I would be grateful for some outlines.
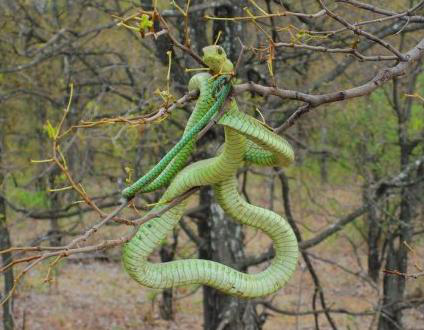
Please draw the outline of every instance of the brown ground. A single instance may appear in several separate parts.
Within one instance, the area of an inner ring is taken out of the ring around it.
[[[106,329],[110,330],[133,329],[202,329],[202,300],[201,289],[190,295],[194,288],[182,288],[175,291],[178,298],[175,302],[175,321],[170,322],[161,320],[158,312],[159,292],[141,287],[127,276],[119,262],[90,261],[67,261],[57,268],[53,284],[43,284],[47,268],[47,264],[33,270],[20,286],[15,299],[15,315],[18,329],[41,330],[69,330],[73,329],[88,330]],[[335,264],[324,262],[313,258],[313,263],[316,268],[325,291],[328,306],[335,309],[342,308],[357,312],[372,310],[377,301],[378,291],[365,281],[354,275],[348,273]],[[366,276],[366,246],[353,226],[348,226],[343,234],[339,234],[310,251],[319,257],[331,260],[353,272]],[[354,207],[356,202],[351,192],[333,188],[325,192],[317,198],[316,205],[312,207],[310,201],[300,193],[292,197],[296,199],[295,213],[305,237],[310,237],[334,220],[320,205],[320,198],[330,200],[329,196],[345,207]],[[273,299],[274,305],[284,310],[297,311],[311,311],[311,299],[313,287],[310,277],[302,260],[295,275],[284,289],[280,290]],[[265,330],[298,329],[314,329],[312,316],[293,317],[271,312],[269,318],[265,325]],[[375,329],[375,324],[370,327],[373,318],[369,316],[354,316],[342,314],[332,314],[340,329]],[[25,239],[17,233],[24,232],[33,237],[34,233],[46,230],[46,222],[31,223],[31,228],[25,228],[28,224],[17,221],[11,231],[16,245]],[[248,230],[246,239],[248,253],[258,253],[265,250],[270,242],[263,234]],[[406,329],[424,329],[424,309],[405,312]],[[422,279],[408,281],[408,294],[417,294],[424,283]],[[115,227],[108,227],[103,233],[104,237],[116,237],[119,230]],[[320,316],[321,329],[330,329],[324,317]],[[339,209],[335,205],[333,214],[343,215],[346,209]],[[119,249],[107,253],[119,258]],[[265,200],[255,200],[255,204],[268,205]],[[417,248],[418,258],[423,261],[423,252]],[[356,244],[356,251],[349,242]],[[267,196],[260,192],[255,196]],[[303,207],[308,202],[309,208]],[[278,192],[275,200],[279,199]]]

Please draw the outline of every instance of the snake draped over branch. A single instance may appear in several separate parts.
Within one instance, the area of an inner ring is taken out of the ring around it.
[[[261,230],[272,239],[275,252],[275,256],[268,267],[259,273],[247,274],[217,262],[200,259],[185,259],[162,263],[152,263],[148,259],[178,223],[188,205],[186,200],[142,225],[136,234],[123,248],[123,265],[130,276],[142,285],[147,287],[161,289],[193,284],[200,284],[213,287],[227,294],[248,298],[263,296],[273,293],[283,287],[295,270],[298,256],[298,245],[293,230],[284,218],[272,211],[249,204],[240,195],[238,191],[237,170],[246,165],[285,167],[293,161],[294,153],[288,142],[273,132],[257,119],[239,111],[235,99],[231,100],[229,108],[217,123],[224,127],[225,142],[215,157],[199,161],[186,166],[189,155],[193,152],[196,134],[206,125],[225,102],[231,89],[229,75],[233,70],[233,64],[228,60],[222,47],[213,45],[203,48],[203,59],[213,75],[203,72],[192,77],[189,83],[189,90],[199,90],[199,96],[194,110],[189,119],[182,138],[160,162],[144,176],[122,192],[128,201],[138,192],[149,192],[169,185],[156,207],[150,212],[155,212],[166,206],[166,203],[195,187],[211,185],[216,199],[224,211],[235,221]]]

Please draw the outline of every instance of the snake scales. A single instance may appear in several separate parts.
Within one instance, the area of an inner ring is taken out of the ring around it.
[[[225,212],[238,222],[261,230],[271,238],[274,244],[275,256],[267,269],[255,274],[247,274],[213,261],[199,259],[179,260],[163,263],[152,263],[147,259],[178,223],[187,205],[187,199],[161,215],[140,226],[137,233],[123,248],[123,263],[126,270],[131,277],[144,286],[161,289],[192,284],[201,284],[213,287],[227,294],[248,298],[263,296],[275,292],[285,284],[295,270],[298,254],[297,241],[291,228],[283,218],[274,212],[247,203],[238,193],[237,171],[245,164],[252,164],[260,166],[286,166],[293,161],[294,155],[290,145],[281,137],[271,131],[259,121],[239,111],[236,102],[232,100],[229,109],[218,122],[224,127],[225,143],[216,157],[199,161],[185,167],[188,158],[194,147],[194,137],[213,115],[225,102],[231,87],[224,75],[215,79],[208,73],[198,73],[190,80],[189,90],[199,89],[200,93],[196,106],[189,120],[181,140],[148,174],[123,191],[123,196],[128,200],[134,197],[135,193],[152,191],[170,183],[158,204],[152,211],[156,211],[164,206],[163,204],[197,186],[211,185],[218,202]],[[208,46],[203,49],[204,54],[203,59],[213,73],[229,73],[234,69],[221,46]]]

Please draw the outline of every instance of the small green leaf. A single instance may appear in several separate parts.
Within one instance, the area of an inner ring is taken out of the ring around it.
[[[145,14],[144,13],[141,17],[140,23],[139,26],[140,31],[145,31],[143,30],[149,29],[153,27],[153,22],[151,21],[149,16]]]
[[[54,139],[56,137],[57,133],[57,132],[56,128],[52,126],[51,122],[48,119],[47,122],[43,127],[47,134],[50,139]]]

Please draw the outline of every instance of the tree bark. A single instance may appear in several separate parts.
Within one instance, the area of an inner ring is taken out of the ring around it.
[[[412,224],[413,202],[414,198],[411,187],[402,189],[401,193],[400,210],[398,222],[396,230],[396,234],[392,235],[388,242],[387,256],[385,268],[388,270],[395,270],[404,273],[408,273],[408,247],[403,243],[409,243],[412,237]],[[405,285],[406,277],[385,273],[383,283],[383,306],[379,322],[378,330],[383,330],[402,329],[402,309],[398,308],[398,304],[404,299]],[[406,166],[405,164],[402,168]]]
[[[412,235],[415,200],[414,191],[414,186],[406,186],[401,189],[400,194],[400,206],[399,217],[389,239],[388,244],[386,264],[385,268],[388,270],[394,270],[404,273],[408,273],[408,248],[404,243],[410,243]],[[378,330],[402,329],[402,310],[398,306],[404,297],[406,280],[404,276],[398,276],[385,273],[383,284],[383,306],[379,320]],[[398,122],[398,142],[400,149],[400,167],[401,171],[405,170],[409,165],[411,158],[413,149],[411,147],[408,128],[410,119],[412,103],[408,100],[401,105],[400,98],[401,93],[398,78],[393,79],[393,108],[397,116]],[[408,83],[407,93],[412,93],[415,89],[416,82],[419,70],[412,76]],[[413,179],[414,173],[411,173],[406,181]]]
[[[7,249],[11,247],[10,239],[10,235],[6,223],[6,217],[4,201],[2,197],[0,197],[0,250]],[[11,298],[3,304],[3,325],[5,330],[10,330],[14,329],[13,310],[13,299]],[[13,286],[14,280],[13,268],[9,268],[9,269],[3,273],[4,279],[4,294],[2,294],[2,300],[6,297],[11,290]],[[2,256],[2,262],[3,266],[7,265],[12,261],[12,257],[11,253],[3,253]]]
[[[6,206],[4,198],[0,194],[0,250],[4,250],[10,248],[11,246],[10,236],[6,221]],[[13,307],[13,299],[11,298],[3,304],[3,325],[5,330],[14,330]],[[14,277],[13,268],[10,268],[3,273],[4,281],[4,290],[1,298],[4,299],[12,289],[14,281]],[[11,253],[3,253],[2,256],[2,261],[3,267],[13,261]],[[2,162],[2,158],[4,154],[4,136],[0,135],[0,165]],[[0,170],[0,187],[3,187],[4,174]],[[1,129],[0,132],[4,132],[4,129],[0,126]],[[2,119],[0,118],[0,124]],[[3,191],[4,194],[4,188]]]
[[[326,153],[322,153],[319,158],[320,171],[320,175],[321,183],[323,184],[327,184],[328,182],[328,156]],[[324,124],[323,126],[320,131],[321,131],[321,138],[320,136],[321,141],[321,145],[328,145],[328,135],[327,128]],[[324,119],[326,119],[326,113],[324,113]]]
[[[199,235],[204,243],[199,250],[199,257],[203,259],[214,260],[241,271],[247,271],[240,268],[244,257],[244,237],[242,226],[226,216],[220,206],[214,201],[211,189],[209,187],[201,190],[200,197],[200,203],[209,207],[204,220],[200,221],[198,225]],[[223,294],[212,288],[203,286],[204,330],[243,330],[260,330],[262,322],[258,316],[254,307],[251,302]],[[218,42],[225,50],[229,58],[235,63],[240,51],[240,43],[236,41],[238,37],[243,38],[243,24],[225,21],[215,21],[213,25],[213,41],[217,41],[219,32],[221,32]],[[214,8],[214,15],[218,17],[232,17],[242,15],[244,1],[235,5],[225,5]],[[214,157],[213,153],[206,153],[203,158]]]
[[[167,320],[174,320],[173,297],[173,288],[163,289],[161,299],[159,306],[159,312],[162,319]],[[178,242],[178,234],[174,229],[174,235],[172,244],[166,244],[162,246],[159,253],[160,253],[161,262],[168,262],[174,260]]]
[[[381,260],[379,250],[379,244],[381,237],[382,232],[381,225],[379,217],[377,203],[379,202],[373,197],[373,193],[368,185],[364,187],[363,193],[363,197],[364,205],[370,205],[366,214],[366,220],[368,227],[368,236],[367,240],[368,246],[368,274],[374,282],[378,282],[381,265]]]
[[[199,221],[198,226],[199,235],[204,243],[199,250],[199,258],[204,259],[213,260],[219,262],[236,269],[240,270],[240,262],[244,257],[243,239],[244,237],[241,226],[226,217],[223,211],[219,205],[213,201],[211,188],[201,189],[200,198],[201,205],[209,205],[209,209],[206,220]],[[214,330],[218,329],[225,330],[254,330],[261,329],[261,323],[251,302],[223,294],[212,288],[204,286],[203,289],[204,330]]]

